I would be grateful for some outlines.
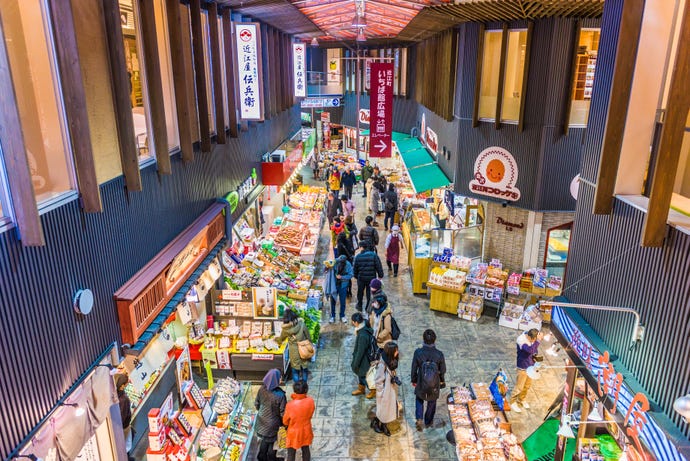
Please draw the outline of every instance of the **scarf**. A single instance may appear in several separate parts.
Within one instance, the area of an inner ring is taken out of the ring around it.
[[[267,390],[271,391],[278,387],[280,383],[280,371],[277,369],[270,369],[266,374],[263,379],[263,384]]]

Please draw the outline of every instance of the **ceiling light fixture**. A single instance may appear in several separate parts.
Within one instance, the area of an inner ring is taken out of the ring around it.
[[[319,43],[316,37],[313,37],[311,41],[311,46],[314,47],[318,47],[319,45]]]
[[[367,26],[367,23],[366,18],[361,15],[359,9],[352,21],[352,24],[351,24],[353,28],[362,28]]]
[[[356,41],[359,42],[364,42],[367,40],[365,34],[364,35],[364,30],[361,26],[358,30],[358,33],[356,37]]]

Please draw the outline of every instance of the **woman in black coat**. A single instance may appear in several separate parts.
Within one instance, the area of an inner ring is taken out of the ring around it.
[[[281,375],[279,369],[271,369],[266,374],[263,380],[263,384],[258,391],[255,402],[255,406],[258,411],[255,429],[257,434],[261,440],[257,457],[258,461],[277,461],[277,452],[273,449],[273,445],[277,438],[277,434],[282,422],[286,404],[286,395],[282,388],[279,387]]]
[[[351,320],[355,330],[356,337],[351,366],[352,371],[358,378],[358,388],[351,393],[355,396],[364,395],[366,390],[366,375],[370,367],[369,352],[372,343],[373,331],[367,319],[366,321],[360,312],[357,312],[352,315]]]
[[[338,234],[337,241],[337,254],[345,256],[348,262],[353,263],[355,251],[350,238],[345,231]],[[350,279],[348,286],[347,293],[347,297],[350,298],[352,297],[352,282]]]

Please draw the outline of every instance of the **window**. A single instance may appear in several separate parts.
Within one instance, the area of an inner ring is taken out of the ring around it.
[[[599,29],[582,29],[580,32],[580,37],[576,54],[572,88],[571,107],[569,125],[574,126],[586,126],[588,120],[590,103],[592,94],[600,35]]]
[[[169,148],[172,149],[180,146],[177,121],[176,106],[172,73],[171,54],[168,37],[168,26],[165,0],[155,0],[154,5],[156,29],[163,93],[163,100],[166,119],[167,135]]]
[[[202,21],[202,35],[204,60],[205,76],[207,91],[206,90],[209,118],[210,133],[215,133],[215,106],[214,101],[211,68],[210,43],[209,19],[208,12],[202,9],[201,19]]]
[[[519,121],[524,75],[527,40],[527,30],[512,30],[508,32],[505,74],[501,112],[501,121]]]
[[[571,222],[560,226],[552,228],[547,231],[544,259],[544,268],[548,270],[551,275],[558,276],[564,279],[567,264],[570,238],[573,223]]]
[[[501,53],[502,31],[486,31],[484,37],[482,64],[482,72],[480,88],[479,110],[478,117],[481,119],[494,119],[498,94],[499,76]]]
[[[2,0],[0,4],[0,11],[3,21],[6,43],[26,149],[35,194],[38,204],[53,199],[64,193],[75,189],[75,184],[68,140],[64,124],[64,117],[54,58],[48,37],[48,18],[44,15],[43,2],[28,2],[20,0]]]

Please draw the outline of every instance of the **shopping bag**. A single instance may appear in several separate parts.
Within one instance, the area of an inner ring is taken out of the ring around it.
[[[367,372],[366,377],[367,387],[371,390],[375,389],[376,387],[376,371],[378,362],[373,362]]]
[[[312,358],[315,354],[315,350],[312,342],[309,339],[297,342],[298,349],[299,355],[302,360],[308,360]]]
[[[277,451],[276,456],[278,458],[283,458],[287,457],[287,450],[286,446],[287,438],[286,426],[281,426],[278,431],[276,441],[274,442],[273,449]]]

